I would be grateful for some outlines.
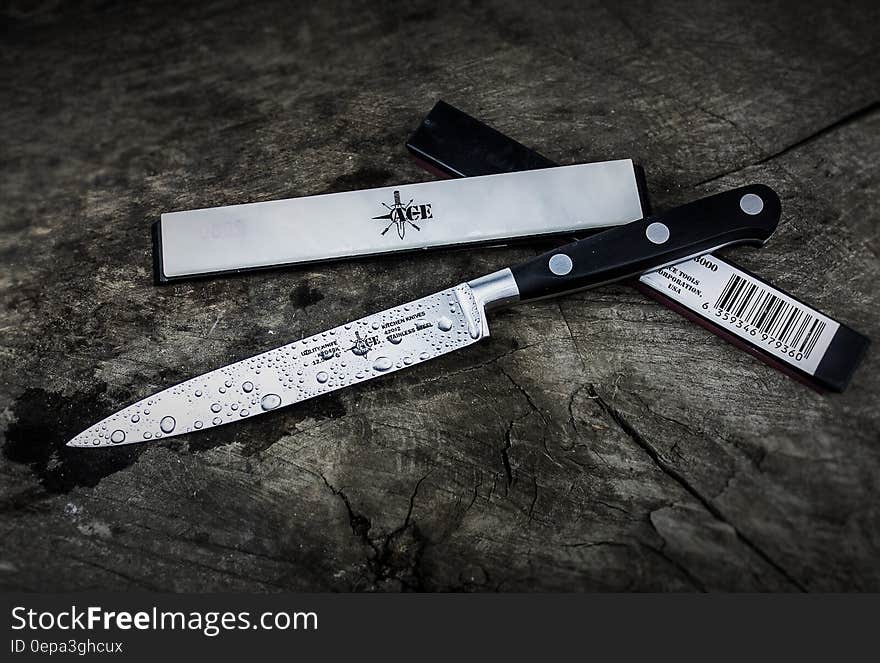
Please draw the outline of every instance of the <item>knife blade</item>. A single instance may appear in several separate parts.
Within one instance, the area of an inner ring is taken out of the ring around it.
[[[533,258],[520,265],[498,271],[408,303],[342,325],[198,376],[130,405],[85,430],[67,443],[70,447],[97,448],[158,440],[239,421],[402,369],[463,348],[490,336],[485,311],[512,303],[552,297],[635,276],[734,244],[764,244],[778,225],[781,207],[778,196],[767,186],[756,184],[707,197],[652,217],[604,231]]]

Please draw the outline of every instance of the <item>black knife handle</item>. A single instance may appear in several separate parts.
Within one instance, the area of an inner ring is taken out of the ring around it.
[[[781,204],[778,196],[770,187],[760,184],[754,184],[707,197],[654,216],[608,230],[548,252],[519,265],[511,268],[522,301],[559,295],[567,292],[584,289],[653,271],[663,266],[708,253],[727,245],[747,243],[761,245],[772,235],[780,219]]]

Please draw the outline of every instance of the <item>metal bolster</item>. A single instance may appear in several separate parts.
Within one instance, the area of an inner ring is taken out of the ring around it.
[[[476,300],[486,309],[497,308],[518,301],[520,297],[519,289],[510,268],[506,268],[467,282]]]

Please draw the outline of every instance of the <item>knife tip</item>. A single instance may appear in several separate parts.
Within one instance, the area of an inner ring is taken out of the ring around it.
[[[93,444],[89,444],[87,437],[84,433],[80,433],[73,438],[68,441],[65,445],[66,447],[75,448],[82,448],[96,446],[98,445]]]

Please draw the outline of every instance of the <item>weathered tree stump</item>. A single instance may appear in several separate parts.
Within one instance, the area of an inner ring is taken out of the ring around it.
[[[164,442],[99,451],[65,449],[66,439],[110,412],[174,382],[522,259],[536,247],[436,252],[154,287],[151,274],[150,224],[163,212],[430,179],[407,158],[402,142],[440,96],[561,163],[631,157],[645,165],[654,206],[661,209],[747,182],[765,181],[783,196],[783,222],[766,248],[725,254],[868,335],[878,337],[878,195],[880,60],[876,48],[877,2],[807,10],[797,1],[750,7],[727,1],[665,7],[649,3],[364,3],[307,6],[223,1],[185,5],[12,6],[3,10],[0,206],[2,272],[0,586],[9,590],[151,589],[176,591],[283,590],[880,590],[878,359],[871,354],[845,395],[818,396],[624,285],[506,310],[493,318],[492,339],[428,364],[250,421]]]

